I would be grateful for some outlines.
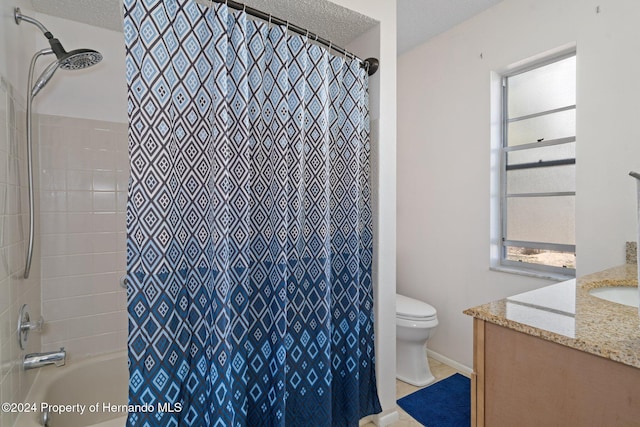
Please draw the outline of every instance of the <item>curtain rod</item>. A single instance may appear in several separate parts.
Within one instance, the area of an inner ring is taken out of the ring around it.
[[[296,25],[292,24],[287,21],[267,13],[238,2],[230,0],[200,0],[201,4],[212,6],[213,2],[218,3],[223,3],[234,9],[243,11],[252,16],[273,24],[286,26],[288,30],[306,37],[335,51],[340,54],[359,60],[362,68],[366,69],[369,76],[372,76],[378,70],[379,64],[378,59],[373,57],[362,60],[357,56],[341,47],[335,45],[330,41],[318,36],[318,35]]]

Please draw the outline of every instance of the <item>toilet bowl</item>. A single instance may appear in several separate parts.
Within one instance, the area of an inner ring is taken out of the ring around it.
[[[427,340],[433,335],[438,324],[437,313],[434,307],[422,301],[396,294],[396,378],[402,381],[417,386],[424,386],[434,381],[427,359],[426,346]]]

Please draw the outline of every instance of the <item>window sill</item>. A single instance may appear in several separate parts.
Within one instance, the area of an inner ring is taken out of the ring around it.
[[[568,280],[575,279],[575,277],[573,276],[533,270],[524,269],[516,268],[505,266],[492,266],[489,268],[491,271],[514,274],[524,276],[560,282]]]

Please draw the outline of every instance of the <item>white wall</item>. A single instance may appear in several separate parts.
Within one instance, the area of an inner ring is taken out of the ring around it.
[[[598,2],[579,0],[505,0],[496,6],[401,56],[398,64],[398,291],[429,302],[437,308],[440,324],[436,335],[430,342],[430,349],[467,366],[472,366],[472,320],[461,313],[466,308],[552,283],[544,280],[490,271],[490,241],[491,73],[503,71],[511,64],[569,43],[577,43],[577,184],[576,233],[578,274],[582,275],[624,263],[625,240],[635,240],[636,233],[634,180],[626,173],[640,169],[640,129],[636,124],[640,114],[640,54],[640,27],[637,22],[640,6],[638,0],[609,0]]]
[[[374,147],[377,172],[377,182],[372,183],[375,195],[374,206],[377,258],[374,267],[376,310],[376,360],[378,391],[384,414],[374,420],[382,426],[394,419],[396,407],[395,384],[395,297],[396,203],[396,0],[332,0],[333,2],[373,18],[380,22],[379,27],[362,36],[347,47],[364,59],[372,55],[380,59],[380,68],[370,81],[371,102],[372,134],[377,137],[378,146]]]

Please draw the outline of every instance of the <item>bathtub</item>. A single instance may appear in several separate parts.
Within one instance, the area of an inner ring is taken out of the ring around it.
[[[49,408],[49,427],[123,427],[126,422],[126,412],[117,412],[128,403],[128,372],[126,351],[88,358],[80,361],[70,361],[66,366],[58,367],[49,366],[41,368],[25,400],[26,407],[20,413],[14,427],[42,427],[42,409]]]

